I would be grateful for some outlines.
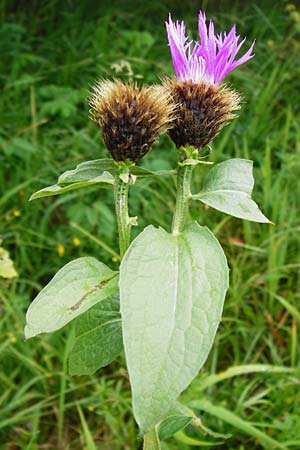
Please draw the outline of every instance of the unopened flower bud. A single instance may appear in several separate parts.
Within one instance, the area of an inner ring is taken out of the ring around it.
[[[172,124],[175,107],[173,103],[169,92],[161,86],[151,86],[139,88],[135,83],[124,83],[118,80],[111,81],[107,80],[102,80],[95,84],[93,88],[89,103],[91,107],[90,112],[91,119],[101,128],[104,142],[115,161],[126,161],[137,162],[148,152],[159,135],[168,130]]]

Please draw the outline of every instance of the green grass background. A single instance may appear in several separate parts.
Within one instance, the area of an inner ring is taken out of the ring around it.
[[[130,389],[123,356],[107,368],[90,377],[71,378],[67,374],[67,355],[72,339],[72,327],[25,342],[23,332],[25,311],[36,294],[62,265],[79,256],[93,255],[114,267],[116,263],[101,241],[117,251],[116,229],[111,192],[94,189],[79,191],[62,196],[27,202],[30,194],[40,188],[55,182],[60,173],[83,161],[107,156],[100,133],[88,118],[87,96],[89,87],[97,78],[115,76],[140,82],[158,82],[160,76],[173,74],[163,22],[171,10],[174,17],[183,18],[196,38],[196,14],[200,5],[215,19],[217,30],[235,23],[241,35],[248,35],[247,46],[256,37],[255,58],[229,76],[227,81],[242,93],[245,102],[238,118],[220,134],[213,144],[212,160],[219,161],[232,157],[242,157],[254,159],[256,183],[253,197],[276,226],[251,223],[235,219],[196,203],[191,205],[191,216],[212,229],[220,240],[228,258],[231,271],[231,286],[227,298],[222,322],[211,354],[202,371],[182,397],[185,404],[197,400],[206,401],[206,412],[199,413],[205,425],[218,432],[232,434],[231,438],[212,448],[233,449],[272,448],[256,433],[260,430],[283,445],[279,448],[300,449],[299,339],[300,169],[299,101],[300,79],[300,9],[284,1],[157,1],[20,1],[1,1],[0,8],[0,84],[0,232],[15,264],[20,277],[10,281],[0,280],[0,448],[6,450],[65,449],[112,450],[141,448],[141,443],[131,412]],[[131,189],[130,207],[132,214],[140,216],[138,231],[151,222],[169,229],[175,198],[175,179],[165,179],[159,182],[144,181]],[[174,146],[166,135],[142,162],[149,169],[173,168],[177,162]],[[185,433],[165,442],[162,450],[186,450],[200,447],[199,441],[221,442],[188,428]],[[239,365],[265,364],[291,368],[290,372],[266,372],[237,375]],[[199,189],[206,168],[196,168],[193,189]],[[210,375],[220,373],[231,367],[234,375],[214,382]],[[230,412],[243,421],[242,425],[230,420]],[[212,413],[213,405],[222,407],[219,417]]]

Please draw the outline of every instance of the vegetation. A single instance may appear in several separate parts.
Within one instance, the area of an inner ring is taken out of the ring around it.
[[[31,300],[59,268],[75,257],[93,255],[112,266],[116,265],[118,248],[111,192],[94,188],[65,195],[28,202],[31,193],[56,181],[58,175],[83,161],[107,156],[100,134],[89,119],[86,101],[89,85],[100,77],[134,78],[139,82],[157,82],[161,76],[173,73],[163,22],[171,9],[174,17],[184,18],[192,30],[196,29],[195,2],[167,2],[110,1],[52,2],[3,2],[1,7],[0,50],[0,78],[3,89],[0,104],[1,125],[0,146],[0,232],[5,255],[9,252],[19,276],[9,279],[0,278],[0,351],[0,449],[45,449],[135,449],[142,445],[136,438],[137,429],[131,414],[131,398],[123,354],[114,364],[94,376],[70,377],[67,373],[67,355],[74,338],[71,328],[32,340],[24,341],[25,312]],[[299,87],[300,13],[293,4],[266,1],[260,2],[203,2],[203,7],[221,29],[235,22],[249,41],[256,38],[256,58],[232,74],[229,80],[244,96],[244,104],[238,118],[220,134],[213,145],[212,160],[219,162],[229,157],[246,157],[254,160],[256,185],[253,197],[275,225],[264,225],[238,220],[213,210],[204,215],[200,203],[194,202],[191,209],[193,218],[213,229],[225,250],[231,270],[231,282],[221,326],[208,361],[187,392],[183,394],[185,404],[190,404],[201,418],[205,426],[226,436],[214,437],[188,428],[163,443],[163,450],[187,450],[209,444],[223,449],[300,448],[299,339],[300,267],[299,258],[300,242],[299,209],[300,175]],[[151,179],[132,187],[131,213],[139,216],[139,231],[150,223],[169,228],[175,201],[175,179]],[[169,138],[165,135],[142,163],[149,169],[169,169],[175,166],[176,152]],[[197,167],[195,192],[199,191],[205,168]]]

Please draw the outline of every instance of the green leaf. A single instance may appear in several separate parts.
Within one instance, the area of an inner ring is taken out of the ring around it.
[[[102,188],[111,188],[114,184],[114,174],[116,170],[116,165],[112,159],[106,158],[108,159],[102,159],[87,161],[80,164],[73,170],[69,170],[60,175],[56,184],[44,188],[31,195],[30,201],[40,198],[45,197],[63,194],[75,190],[96,185]],[[152,171],[138,166],[132,165],[128,169],[131,174],[139,178],[152,177],[173,174],[175,171],[160,170],[162,171]]]
[[[81,163],[75,168],[77,169],[67,171],[60,176],[57,183],[59,186],[63,186],[79,182],[88,181],[99,176],[102,173],[107,171],[115,175],[116,169],[116,165],[113,160],[108,158],[103,159],[93,160]],[[136,165],[132,165],[128,167],[128,171],[133,175],[140,177],[149,177],[169,175],[176,172],[173,170],[165,170],[153,171]]]
[[[178,396],[190,383],[204,363],[211,348],[221,316],[226,291],[228,287],[228,269],[225,256],[219,243],[208,229],[194,223],[176,237],[163,230],[149,226],[134,240],[121,263],[120,276],[120,296],[124,346],[132,389],[134,415],[143,432],[150,429],[161,420],[170,409]]]
[[[269,449],[287,449],[284,445],[280,443],[263,432],[250,423],[234,413],[220,406],[216,406],[207,400],[200,400],[191,402],[190,406],[199,410],[204,411],[220,419],[238,429],[244,433],[254,438],[259,439],[262,445]]]
[[[192,196],[192,199],[199,200],[205,204],[218,210],[239,218],[246,219],[252,221],[264,223],[271,223],[259,209],[257,205],[251,198],[251,196],[254,184],[254,180],[252,172],[253,168],[253,162],[249,160],[236,158],[221,163],[214,166],[209,172],[204,182],[203,188],[201,192]]]
[[[191,165],[194,166],[201,164],[208,165],[213,165],[214,163],[215,162],[200,160],[202,159],[186,159],[183,161],[178,163],[179,166]]]
[[[49,196],[58,195],[74,190],[97,185],[102,188],[110,188],[114,183],[114,177],[109,171],[115,172],[115,165],[112,159],[100,159],[98,160],[94,160],[81,163],[73,170],[68,170],[59,176],[57,184],[46,187],[34,193],[30,198],[30,200]]]
[[[116,167],[112,159],[107,158],[105,159],[101,159],[88,161],[81,163],[73,170],[69,170],[60,175],[57,184],[62,187],[71,184],[81,182],[88,182],[102,175],[106,172],[114,172]]]
[[[29,307],[26,316],[25,335],[26,339],[33,337],[41,333],[48,333],[57,330],[61,328],[76,317],[80,315],[99,302],[103,300],[116,291],[118,282],[117,272],[113,271],[104,264],[91,257],[83,257],[72,261],[59,270],[54,277],[49,283],[38,295]]]
[[[58,184],[46,187],[32,194],[29,200],[31,201],[40,198],[49,196],[58,195],[74,190],[92,186],[97,185],[102,188],[106,188],[112,186],[114,183],[114,178],[109,172],[105,172],[99,176],[86,181],[77,182],[63,186],[59,186]]]
[[[69,356],[69,371],[70,375],[89,375],[94,373],[100,368],[110,364],[121,352],[123,348],[121,318],[119,308],[119,294],[114,294],[93,307],[76,319],[75,327],[76,337],[74,344]]]
[[[160,422],[158,427],[160,440],[165,440],[169,438],[179,431],[186,427],[189,423],[190,424],[194,417],[193,411],[189,410],[178,403],[174,407],[174,408],[170,410],[166,418]]]
[[[187,426],[192,421],[192,417],[175,415],[170,415],[162,422],[159,428],[159,437],[162,441],[167,439],[171,437],[179,431]]]
[[[138,177],[136,178],[141,178],[158,177],[168,175],[172,175],[176,174],[176,170],[162,170],[154,171],[147,169],[143,167],[132,165],[129,170],[131,174],[132,174]]]
[[[209,428],[205,426],[200,418],[196,416],[193,410],[178,402],[174,406],[174,408],[169,411],[165,419],[161,421],[158,427],[159,431],[159,435],[161,440],[165,440],[184,428],[189,424],[205,435],[208,435],[215,438],[227,439],[231,437],[230,433],[225,435],[226,434],[217,433]]]

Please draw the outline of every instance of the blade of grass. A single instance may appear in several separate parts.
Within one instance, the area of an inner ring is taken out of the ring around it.
[[[295,370],[289,367],[275,366],[263,364],[254,364],[250,365],[246,365],[236,366],[230,368],[223,372],[216,374],[210,375],[201,380],[200,381],[200,389],[203,390],[226,379],[241,375],[245,375],[247,374],[260,372],[267,373],[291,373]]]
[[[74,326],[68,336],[65,349],[63,361],[63,372],[61,378],[59,398],[59,404],[58,427],[58,444],[62,449],[63,439],[63,429],[64,425],[65,407],[65,403],[66,387],[68,371],[68,359],[69,353],[73,344],[75,337]]]
[[[83,430],[84,435],[87,448],[87,450],[97,450],[97,448],[92,436],[91,432],[88,426],[88,424],[85,418],[82,410],[78,403],[77,405],[77,408],[81,423]]]
[[[212,447],[217,445],[221,445],[224,443],[220,441],[218,442],[213,442],[205,441],[194,438],[187,436],[184,432],[180,431],[174,435],[174,436],[177,441],[181,442],[190,446],[205,447]]]
[[[260,441],[260,443],[268,449],[279,448],[277,449],[287,450],[286,446],[280,443],[263,432],[249,422],[243,419],[234,413],[220,406],[216,406],[207,400],[198,400],[190,403],[190,406],[196,409],[204,411],[212,415],[225,422],[238,429],[244,433]]]
[[[281,296],[277,294],[273,293],[271,293],[272,296],[281,303],[281,304],[292,316],[299,324],[300,322],[300,313],[296,307],[295,307],[284,298]]]

